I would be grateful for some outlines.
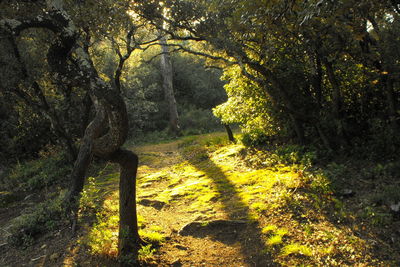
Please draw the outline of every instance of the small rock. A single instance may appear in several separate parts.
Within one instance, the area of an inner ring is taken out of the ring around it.
[[[45,244],[41,246],[41,249],[43,249],[47,247],[47,245]]]
[[[40,256],[36,258],[32,258],[31,260],[32,262],[37,261],[41,259],[46,257],[46,255],[41,255],[43,256]]]
[[[52,261],[56,261],[59,257],[60,255],[58,253],[54,253],[50,256],[50,260]]]
[[[33,197],[35,195],[33,194],[29,194],[31,195],[27,195],[24,199],[24,201],[25,201]]]
[[[343,198],[347,198],[352,197],[356,194],[355,193],[353,190],[347,188],[345,189],[344,189],[339,192],[338,193],[339,196]]]

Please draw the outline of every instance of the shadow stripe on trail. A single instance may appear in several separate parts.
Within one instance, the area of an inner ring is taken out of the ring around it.
[[[239,192],[233,183],[219,166],[211,160],[205,147],[201,146],[197,147],[197,144],[193,144],[196,152],[194,156],[181,152],[182,157],[186,159],[193,167],[202,172],[212,181],[219,196],[217,201],[221,202],[224,211],[229,219],[233,222],[239,220],[243,220],[247,223],[242,227],[237,227],[238,231],[234,236],[229,229],[222,229],[225,233],[218,232],[216,236],[210,236],[229,245],[235,243],[239,243],[243,257],[248,265],[253,266],[279,266],[273,262],[272,258],[267,251],[265,243],[261,237],[261,230],[258,221],[252,220],[250,210],[246,203],[241,198]],[[199,237],[202,235],[194,233],[193,236]],[[229,237],[224,240],[224,235]]]

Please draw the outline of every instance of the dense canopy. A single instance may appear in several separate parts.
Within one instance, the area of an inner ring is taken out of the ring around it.
[[[139,248],[143,243],[138,232],[135,195],[138,155],[123,147],[127,140],[132,143],[210,132],[225,126],[231,141],[235,141],[230,126],[241,129],[240,141],[244,146],[264,149],[278,143],[295,144],[328,156],[356,154],[360,157],[391,159],[395,157],[400,145],[400,2],[396,0],[308,0],[245,0],[145,0],[117,1],[71,0],[23,1],[1,0],[0,5],[0,136],[0,168],[36,158],[53,150],[62,151],[70,168],[67,180],[68,189],[64,194],[62,208],[74,226],[78,217],[79,201],[92,159],[118,163],[120,167],[119,252],[121,263],[129,265],[137,261]]]

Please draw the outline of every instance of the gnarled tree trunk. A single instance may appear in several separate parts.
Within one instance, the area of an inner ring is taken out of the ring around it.
[[[127,137],[128,129],[128,118],[125,104],[119,92],[103,81],[97,73],[86,45],[87,40],[80,39],[78,30],[63,6],[63,0],[48,0],[48,11],[43,15],[33,19],[20,21],[12,19],[0,20],[0,29],[10,35],[17,36],[24,30],[30,28],[46,28],[54,33],[55,39],[48,50],[47,61],[57,83],[68,83],[72,86],[79,86],[86,89],[92,101],[96,111],[95,117],[86,129],[73,170],[70,177],[71,181],[71,187],[66,197],[66,202],[70,203],[72,209],[76,209],[80,193],[83,187],[87,168],[93,155],[99,157],[116,162],[121,166],[120,197],[120,219],[119,252],[122,266],[137,265],[137,254],[140,242],[137,226],[135,191],[135,184],[138,159],[136,155],[131,152],[120,149]],[[128,258],[132,259],[128,262],[123,260]]]

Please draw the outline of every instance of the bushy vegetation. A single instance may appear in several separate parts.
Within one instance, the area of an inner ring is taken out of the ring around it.
[[[398,1],[354,0],[341,1],[319,0],[301,1],[193,0],[177,1],[145,0],[125,1],[23,1],[19,3],[0,1],[0,191],[0,201],[7,206],[16,200],[28,200],[34,193],[55,200],[38,205],[13,223],[11,243],[24,246],[31,244],[36,236],[54,229],[65,220],[65,208],[54,194],[72,183],[68,203],[80,199],[78,217],[84,222],[86,212],[94,223],[92,230],[83,242],[93,253],[117,255],[117,210],[114,195],[103,202],[102,197],[113,195],[100,189],[106,183],[115,183],[117,174],[102,175],[103,180],[91,177],[82,189],[89,165],[96,157],[120,163],[122,178],[132,178],[137,166],[127,166],[136,159],[133,152],[120,149],[124,144],[129,150],[131,144],[154,143],[185,136],[155,159],[151,153],[143,156],[143,162],[160,163],[173,154],[170,164],[160,169],[144,169],[142,180],[150,185],[155,181],[165,188],[154,195],[162,205],[172,205],[184,198],[186,211],[222,210],[229,219],[242,219],[260,229],[259,246],[265,248],[261,253],[272,256],[277,263],[287,265],[308,264],[312,265],[393,264],[386,254],[375,261],[372,250],[379,250],[358,232],[355,224],[359,222],[371,227],[379,244],[387,244],[378,227],[391,227],[399,216],[400,198],[398,181],[400,138],[400,5]],[[165,242],[164,229],[140,223],[140,234],[153,246],[143,246],[141,252],[135,251],[132,260],[151,258],[158,244]],[[219,135],[198,138],[194,135],[210,133],[229,125],[238,125],[242,131],[236,145]],[[134,204],[127,194],[121,194],[121,203]],[[121,228],[138,232],[134,221]],[[120,241],[129,236],[120,234]],[[389,247],[397,248],[395,240]]]
[[[33,244],[36,238],[39,236],[59,229],[60,225],[65,225],[68,220],[66,213],[65,207],[62,202],[63,198],[63,193],[60,196],[46,201],[35,206],[31,211],[21,215],[13,220],[12,226],[10,229],[10,235],[7,240],[14,246],[19,247],[25,247]]]
[[[204,133],[219,130],[221,126],[218,119],[213,116],[211,109],[226,100],[226,94],[223,89],[224,82],[220,80],[221,70],[208,70],[204,68],[205,61],[200,57],[188,54],[173,54],[172,58],[173,72],[173,85],[177,104],[181,130],[183,135]],[[167,138],[168,134],[166,130],[168,126],[168,104],[163,93],[161,71],[159,66],[160,56],[156,57],[160,50],[155,48],[142,53],[137,53],[134,61],[129,61],[123,74],[122,86],[130,120],[130,130],[131,142],[139,142],[143,139],[150,140],[154,132],[160,133],[165,132]],[[105,43],[96,48],[98,56],[97,60],[99,65],[104,68],[103,72],[107,75],[107,79],[113,80],[112,68],[115,63],[115,55],[106,52],[110,44]],[[165,138],[158,138],[153,141]]]
[[[56,152],[52,152],[54,153],[42,155],[40,159],[22,162],[23,163],[17,163],[9,169],[7,175],[3,175],[0,188],[4,190],[21,191],[28,191],[28,192],[42,189],[57,184],[68,184],[68,178],[72,168],[71,164],[64,153]]]
[[[214,116],[210,110],[195,107],[195,106],[190,105],[186,107],[183,107],[181,110],[180,122],[182,130],[183,135],[190,135],[207,133],[212,132],[217,130],[221,130],[222,126],[220,120]]]
[[[229,144],[226,137],[220,133],[206,136],[194,136],[182,138],[178,146],[183,160],[174,165],[165,164],[163,169],[153,170],[147,166],[159,166],[156,153],[146,155],[146,161],[139,184],[143,195],[156,193],[155,200],[163,202],[175,207],[181,203],[190,203],[184,207],[188,213],[198,213],[203,215],[202,219],[207,221],[207,216],[214,218],[215,214],[223,213],[230,218],[245,220],[252,224],[256,233],[261,237],[263,244],[263,256],[271,255],[275,262],[285,265],[299,265],[303,264],[335,266],[357,264],[394,264],[396,257],[391,258],[388,253],[382,250],[377,251],[374,242],[385,243],[392,242],[383,235],[371,242],[363,238],[363,234],[375,235],[385,227],[392,228],[396,223],[395,215],[386,203],[397,203],[396,184],[391,187],[379,186],[382,182],[390,180],[390,176],[396,168],[396,163],[387,163],[383,165],[365,166],[365,161],[360,162],[363,167],[360,173],[360,165],[345,164],[345,159],[335,158],[336,161],[318,158],[318,153],[303,146],[282,144],[260,149],[243,147],[243,144]],[[368,187],[356,180],[371,177],[376,177],[367,181]],[[393,251],[399,248],[392,246]],[[150,184],[158,184],[154,188]],[[207,222],[202,226],[207,228]],[[384,202],[378,201],[385,198]]]

